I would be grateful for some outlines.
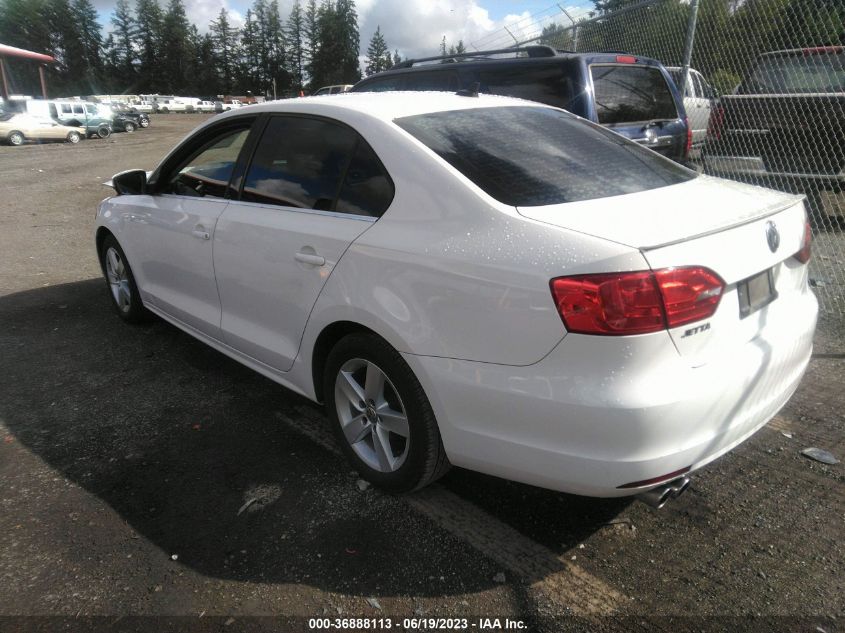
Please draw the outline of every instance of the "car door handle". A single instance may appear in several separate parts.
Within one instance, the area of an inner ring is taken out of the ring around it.
[[[205,240],[210,240],[210,234],[202,228],[192,230],[192,236]]]
[[[296,252],[295,257],[296,261],[310,265],[317,266],[323,266],[326,262],[325,258],[316,254],[303,252]]]

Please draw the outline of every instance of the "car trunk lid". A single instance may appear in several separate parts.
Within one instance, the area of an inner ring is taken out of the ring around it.
[[[694,366],[706,363],[715,354],[730,353],[731,346],[747,343],[758,336],[771,312],[788,310],[790,302],[806,290],[806,268],[792,257],[802,248],[805,228],[805,211],[800,197],[750,186],[707,178],[699,178],[686,183],[625,196],[543,207],[518,208],[519,213],[530,218],[607,239],[640,249],[652,270],[680,267],[705,267],[716,273],[725,283],[719,305],[712,317],[670,329],[669,333],[680,353],[689,357]]]

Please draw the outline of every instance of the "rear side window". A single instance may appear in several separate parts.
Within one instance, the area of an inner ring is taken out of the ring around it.
[[[354,154],[347,170],[346,175],[337,200],[336,211],[353,214],[380,217],[389,206],[394,196],[394,189],[393,184],[380,161],[372,149],[366,142],[359,138]]]
[[[68,104],[62,104],[61,109],[62,109],[62,113],[66,114],[70,114],[72,111],[71,106]]]
[[[423,72],[409,73],[407,77],[404,89],[412,91],[445,91],[454,92],[459,89],[459,81],[455,72]]]
[[[488,194],[502,203],[514,206],[540,206],[640,192],[686,181],[695,177],[695,173],[608,130],[582,121],[567,113],[544,107],[520,106],[512,107],[477,108],[434,113],[396,119],[395,123],[422,142]]]
[[[349,128],[326,120],[295,117],[280,116],[272,118],[262,136],[247,174],[241,199],[247,201],[306,209],[331,210],[356,142],[356,133]]]
[[[369,81],[355,91],[359,92],[382,92],[403,90],[403,85],[404,75],[398,73],[397,75],[389,76]]]
[[[74,105],[73,108],[73,112],[76,114],[84,114],[84,111],[82,106]]]
[[[607,125],[641,122],[655,120],[676,120],[679,115],[669,86],[659,68],[640,65],[609,64],[589,66],[593,82],[595,104],[599,123]]]
[[[578,69],[570,65],[557,63],[534,67],[518,64],[503,65],[495,70],[478,72],[482,92],[498,95],[517,97],[561,108],[567,109],[576,92],[572,78]]]
[[[748,79],[740,87],[739,94],[784,94],[845,92],[845,51],[835,52],[820,52],[814,52],[791,54],[784,56],[763,56]]]

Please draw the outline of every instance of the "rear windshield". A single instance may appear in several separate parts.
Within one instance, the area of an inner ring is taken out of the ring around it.
[[[679,116],[671,90],[663,74],[658,67],[635,65],[607,65],[590,65],[591,74],[593,81],[594,95],[599,123],[608,125],[659,120],[676,120]]]
[[[739,88],[739,94],[785,94],[845,92],[845,52],[832,53],[792,54],[785,56],[765,56],[761,58],[751,75]]]
[[[512,206],[540,206],[640,192],[686,181],[696,177],[693,172],[612,132],[555,109],[532,106],[517,106],[470,109],[433,113],[396,119],[395,123],[419,140],[496,200]]]

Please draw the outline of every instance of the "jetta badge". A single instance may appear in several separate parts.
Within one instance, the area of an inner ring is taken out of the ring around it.
[[[771,252],[776,252],[780,244],[780,236],[777,228],[774,222],[768,221],[766,225],[766,238]]]

